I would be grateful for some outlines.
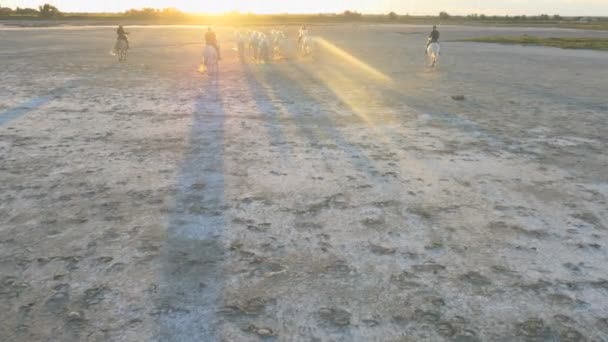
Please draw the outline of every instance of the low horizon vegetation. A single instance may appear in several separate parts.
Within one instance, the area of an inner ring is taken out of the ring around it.
[[[578,49],[601,50],[608,51],[608,39],[602,38],[575,37],[543,38],[526,35],[520,36],[493,36],[455,40],[459,42],[495,43],[497,44],[518,45],[528,45],[539,46],[556,47],[564,49]]]

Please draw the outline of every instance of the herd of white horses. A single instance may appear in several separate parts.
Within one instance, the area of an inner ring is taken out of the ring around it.
[[[280,30],[271,30],[268,34],[260,31],[251,30],[244,32],[239,31],[235,32],[236,49],[238,53],[239,58],[244,59],[251,57],[255,62],[268,63],[274,60],[289,59],[299,56],[312,56],[315,45],[315,38],[309,35],[306,30],[301,30],[297,44],[288,39],[286,34]],[[204,52],[205,62],[209,67],[218,61],[214,50],[206,47]]]
[[[234,35],[238,56],[243,60],[249,57],[259,63],[270,63],[271,61],[283,59],[290,59],[298,56],[311,57],[316,49],[316,39],[308,34],[308,30],[300,30],[298,41],[295,43],[287,38],[287,36],[282,30],[271,30],[268,34],[260,31],[250,30],[245,32],[237,31]],[[213,73],[218,71],[218,59],[217,52],[213,46],[206,45],[203,54],[206,72]]]
[[[254,61],[267,63],[273,60],[293,58],[297,53],[306,56],[310,56],[312,52],[312,39],[305,31],[301,31],[301,38],[296,50],[294,46],[293,42],[289,40],[284,32],[279,30],[271,30],[268,34],[258,31],[236,32],[235,37],[239,57],[243,59],[249,55]]]

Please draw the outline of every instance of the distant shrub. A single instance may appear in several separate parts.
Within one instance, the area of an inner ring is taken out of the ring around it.
[[[354,11],[346,10],[343,14],[344,17],[349,20],[358,20],[362,18],[362,14],[358,12]]]
[[[13,11],[11,8],[0,7],[0,17],[6,17],[10,16]]]
[[[58,8],[49,4],[44,4],[43,6],[39,6],[38,16],[42,18],[48,19],[49,18],[55,18],[61,16],[61,12],[58,9]]]
[[[446,12],[440,12],[439,17],[442,20],[446,20],[450,19],[451,16]]]
[[[399,16],[394,12],[390,12],[388,15],[388,19],[392,21],[398,20],[399,18]]]

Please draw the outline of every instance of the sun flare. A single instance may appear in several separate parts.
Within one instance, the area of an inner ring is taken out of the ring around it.
[[[170,7],[174,7],[186,12],[195,13],[200,13],[219,14],[232,12],[265,14],[276,13],[317,13],[337,11],[343,10],[339,4],[337,7],[335,2],[328,6],[327,1],[310,0],[312,1],[294,1],[288,4],[283,0],[268,0],[262,1],[240,0],[227,0],[214,2],[204,1],[182,0],[177,0],[170,3]],[[146,7],[167,7],[167,1],[162,0],[146,1]]]

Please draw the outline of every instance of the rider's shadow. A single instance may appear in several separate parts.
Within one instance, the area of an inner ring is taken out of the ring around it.
[[[162,252],[162,262],[158,282],[158,296],[155,303],[157,315],[158,331],[158,341],[196,341],[219,340],[217,313],[220,309],[222,301],[223,277],[221,259],[225,252],[223,241],[226,229],[225,166],[225,137],[226,115],[217,84],[209,81],[204,86],[196,103],[192,118],[192,124],[188,140],[179,169],[175,188],[174,207],[169,215],[165,241]]]

